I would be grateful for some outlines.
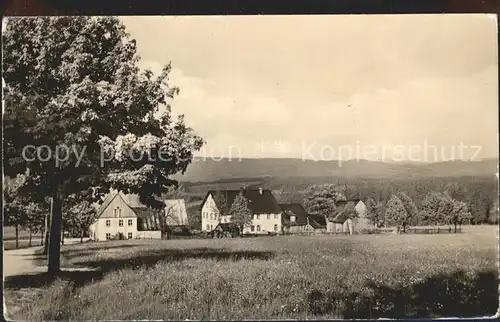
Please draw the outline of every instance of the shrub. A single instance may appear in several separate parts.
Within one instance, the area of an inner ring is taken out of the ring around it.
[[[125,240],[125,237],[123,233],[121,232],[117,232],[112,239],[117,240]]]

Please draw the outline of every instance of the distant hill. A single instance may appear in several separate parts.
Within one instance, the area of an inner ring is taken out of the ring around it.
[[[498,159],[489,159],[475,162],[463,161],[450,161],[434,163],[404,163],[361,160],[352,160],[340,162],[336,161],[318,161],[295,159],[272,158],[231,160],[227,159],[216,161],[208,159],[197,158],[189,166],[185,174],[176,176],[177,180],[184,182],[214,182],[222,180],[228,182],[236,178],[251,178],[255,179],[269,177],[333,177],[379,179],[415,178],[468,176],[493,177],[497,173]]]

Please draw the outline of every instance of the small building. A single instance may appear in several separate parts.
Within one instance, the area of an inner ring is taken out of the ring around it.
[[[220,193],[224,198],[227,207],[230,208],[236,197],[241,193],[248,201],[248,207],[252,214],[251,223],[243,229],[243,234],[259,234],[278,233],[282,231],[282,211],[270,190],[260,188],[256,189],[251,189],[244,188],[237,190],[222,190],[218,191],[212,190],[208,191],[201,205],[201,213],[202,231],[210,232],[216,228],[221,223],[231,223],[231,215],[221,215],[219,209],[220,205],[216,205],[217,194]]]
[[[309,214],[308,218],[308,222],[309,224],[312,228],[314,232],[327,232],[327,219],[325,215],[319,214]]]
[[[328,219],[327,228],[327,232],[336,233],[349,233],[360,232],[365,229],[375,228],[366,217],[366,206],[361,199],[352,199],[350,200],[346,200],[340,201],[336,203],[336,213]],[[353,220],[349,219],[343,212],[346,206],[352,205],[358,214],[358,217]]]
[[[283,212],[283,231],[291,233],[299,233],[311,231],[313,230],[313,227],[309,225],[308,220],[308,214],[301,204],[297,203],[289,203],[287,204],[279,204],[279,205]]]

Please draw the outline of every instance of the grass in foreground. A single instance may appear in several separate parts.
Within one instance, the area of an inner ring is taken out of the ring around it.
[[[102,274],[85,277],[74,275],[36,287],[44,288],[44,296],[19,308],[19,316],[25,319],[180,319],[248,319],[285,318],[289,319],[470,316],[493,315],[498,307],[497,278],[497,252],[495,235],[489,231],[482,233],[469,233],[445,235],[423,235],[385,236],[381,235],[304,237],[296,236],[217,240],[130,241],[63,246],[64,266],[94,266],[102,269]],[[31,284],[25,277],[17,284]],[[40,276],[35,279],[40,284]],[[8,287],[16,287],[13,282]]]

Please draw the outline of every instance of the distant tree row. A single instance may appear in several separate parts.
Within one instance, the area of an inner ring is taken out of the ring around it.
[[[418,207],[413,200],[407,193],[400,191],[392,195],[386,203],[369,197],[364,200],[367,208],[366,217],[376,226],[395,226],[400,231],[404,231],[410,226],[433,225],[447,225],[454,226],[455,233],[460,224],[468,224],[472,222],[471,207],[466,202],[453,198],[461,195],[456,192],[460,191],[456,185],[448,185],[448,189],[443,192],[431,191],[425,194]],[[305,192],[303,199],[299,200],[310,213],[320,213],[331,217],[337,214],[336,204],[342,200],[349,200],[360,196],[353,191],[352,186],[346,185],[324,184],[310,185]],[[345,207],[341,210],[346,218],[356,218],[356,212],[353,208],[353,203],[349,207]],[[283,194],[279,191],[276,196],[283,202]]]
[[[371,198],[380,213],[379,217],[384,218],[389,201],[395,194],[401,197],[401,193],[413,201],[416,208],[422,210],[430,192],[437,191],[447,195],[454,200],[464,202],[470,214],[470,224],[498,224],[497,206],[498,194],[496,180],[489,178],[462,177],[458,178],[439,178],[419,179],[379,180],[351,179],[347,181],[342,179],[328,178],[315,178],[326,183],[312,184],[305,179],[276,179],[276,182],[268,182],[267,188],[272,189],[273,193],[280,203],[300,202],[306,204],[311,196],[311,189],[321,190],[326,186],[333,187],[348,199],[357,198],[363,199],[366,203]],[[414,217],[415,222],[419,216]],[[310,182],[313,178],[307,178]]]
[[[472,217],[466,203],[452,198],[448,192],[443,193],[431,191],[425,197],[419,210],[415,205],[412,199],[402,192],[399,192],[391,197],[388,202],[385,213],[384,220],[385,225],[390,226],[395,226],[400,230],[405,231],[408,226],[425,225],[453,225],[455,233],[457,230],[457,226],[465,223],[469,223]]]

